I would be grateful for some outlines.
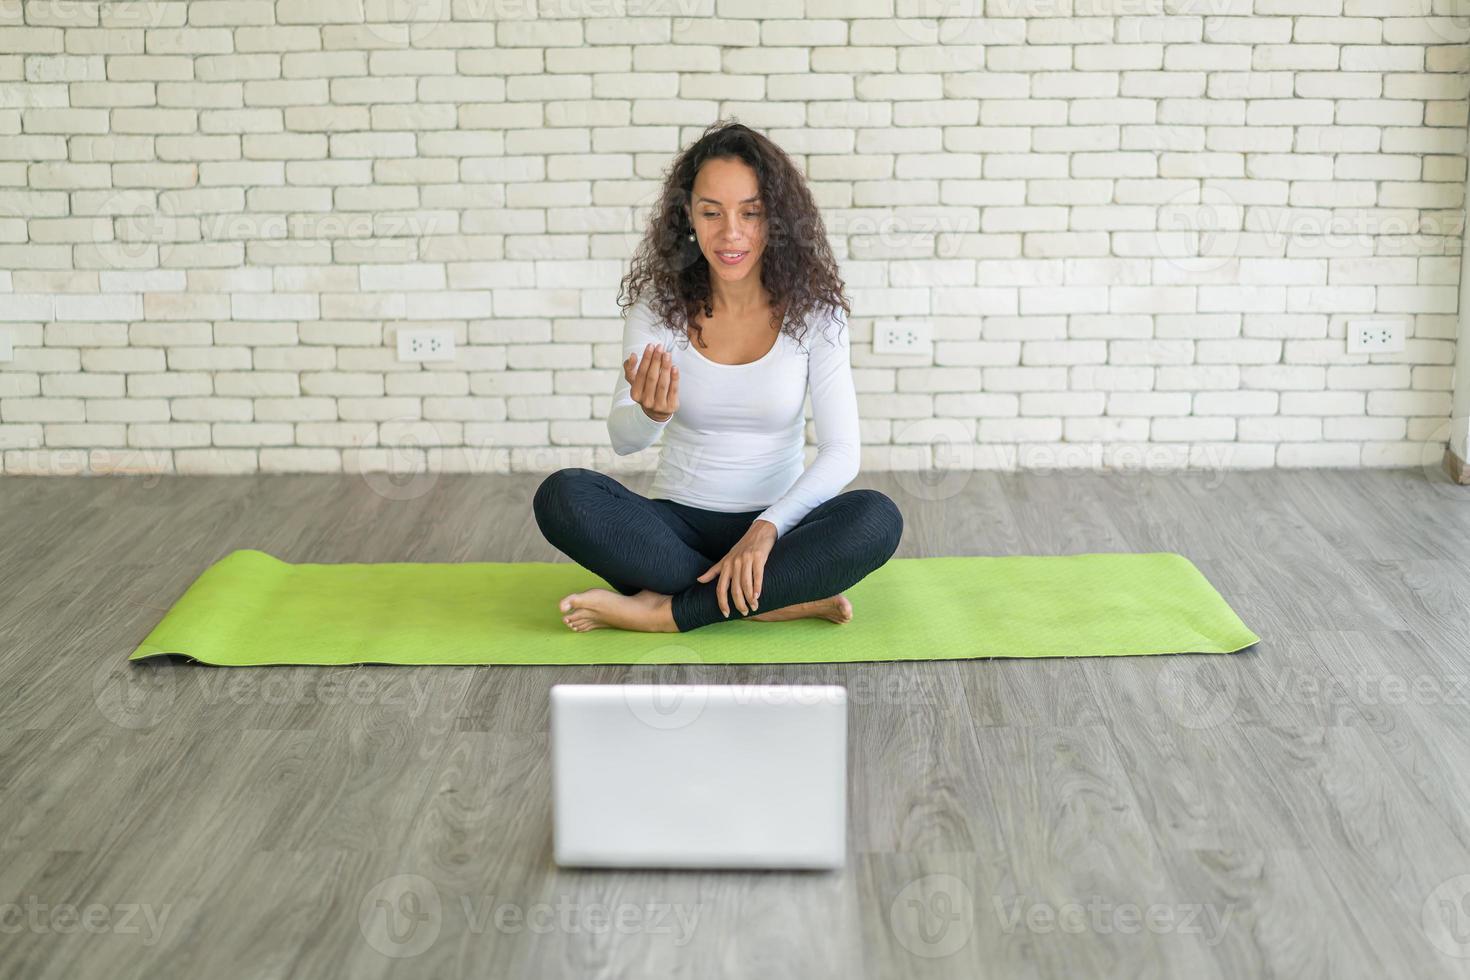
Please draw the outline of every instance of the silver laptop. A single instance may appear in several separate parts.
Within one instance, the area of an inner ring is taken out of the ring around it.
[[[612,685],[554,685],[550,692],[555,861],[562,866],[832,869],[843,866],[846,848],[846,690],[831,685]]]

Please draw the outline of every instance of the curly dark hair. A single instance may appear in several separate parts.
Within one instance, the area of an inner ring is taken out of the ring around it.
[[[706,160],[737,157],[755,170],[766,217],[766,240],[760,267],[761,285],[770,298],[773,329],[784,329],[800,342],[808,319],[815,313],[851,312],[818,208],[803,176],[789,156],[769,138],[732,119],[715,121],[671,163],[644,235],[621,282],[618,302],[623,311],[633,306],[646,292],[651,309],[662,321],[705,345],[695,316],[712,317],[710,268],[698,244],[687,237],[692,231],[688,206],[696,176]]]

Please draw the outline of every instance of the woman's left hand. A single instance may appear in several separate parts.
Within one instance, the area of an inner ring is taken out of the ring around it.
[[[697,582],[707,582],[718,573],[717,599],[722,615],[729,617],[731,600],[744,616],[757,610],[765,562],[777,538],[775,525],[768,521],[757,519],[723,559],[697,578]]]

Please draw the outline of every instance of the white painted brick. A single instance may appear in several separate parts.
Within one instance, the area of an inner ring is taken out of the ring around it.
[[[1291,442],[1281,444],[1277,449],[1276,466],[1284,468],[1336,467],[1357,467],[1361,460],[1361,447],[1355,443],[1324,443]]]
[[[1170,417],[1152,419],[1150,430],[1150,440],[1163,442],[1229,440],[1236,436],[1236,419],[1219,417]]]
[[[1280,412],[1285,415],[1360,415],[1365,412],[1366,396],[1363,392],[1312,391],[1308,392],[1281,392],[1280,397]]]
[[[131,397],[169,397],[187,395],[206,395],[211,393],[214,383],[210,374],[172,371],[167,373],[133,374],[126,376],[127,394]],[[228,393],[221,387],[221,393]],[[221,380],[228,376],[220,375]]]
[[[277,423],[233,422],[216,422],[211,424],[213,445],[228,447],[290,446],[294,440],[294,429],[291,424]]]
[[[85,404],[82,399],[52,397],[48,398],[0,398],[0,415],[7,423],[32,422],[81,422],[86,420]]]
[[[318,298],[310,295],[276,294],[235,294],[230,297],[231,315],[236,318],[250,320],[315,319],[319,316]]]
[[[206,447],[209,443],[209,425],[195,422],[140,422],[128,426],[128,446],[143,450],[177,450],[181,448]]]
[[[981,418],[979,422],[977,438],[981,442],[1025,442],[1030,441],[1055,442],[1061,438],[1063,430],[1063,420],[1056,418],[1000,419]]]
[[[1388,441],[1404,439],[1407,427],[1405,418],[1376,418],[1328,417],[1323,420],[1323,438],[1332,441]]]
[[[55,297],[55,315],[58,320],[132,320],[141,318],[143,311],[141,296],[125,294],[94,294],[90,295],[62,295]]]
[[[336,400],[328,398],[277,397],[254,398],[249,404],[253,414],[248,417],[261,422],[312,422],[333,421],[337,419]],[[303,435],[302,428],[297,429],[298,440]]]
[[[120,424],[64,423],[48,423],[43,426],[43,437],[47,447],[56,448],[84,448],[102,446],[121,446],[125,444],[126,427]]]
[[[345,397],[338,399],[338,416],[345,421],[384,421],[392,419],[416,419],[420,417],[420,400],[412,397]]]
[[[363,290],[441,290],[447,287],[444,265],[424,265],[396,264],[392,265],[363,265],[359,267],[360,285]]]
[[[958,426],[977,441],[977,468],[1081,467],[1148,457],[1156,466],[1417,465],[1411,451],[1452,408],[1466,112],[1454,82],[1470,65],[1447,22],[1361,0],[1229,0],[1206,16],[1135,16],[1119,2],[1062,19],[1004,4],[985,18],[939,17],[914,0],[698,1],[684,15],[445,21],[413,35],[375,4],[197,0],[190,4],[49,4],[0,25],[0,322],[16,339],[16,361],[0,370],[0,444],[6,473],[325,471],[390,465],[394,438],[433,428],[410,452],[451,472],[532,472],[559,464],[646,471],[657,456],[613,457],[604,425],[621,321],[610,313],[645,211],[673,155],[722,114],[764,130],[809,174],[854,308],[853,359],[867,466],[931,466],[930,442]],[[1215,234],[1222,262],[1192,262],[1191,210],[1202,190],[1231,204],[1246,231]],[[1392,315],[1409,322],[1405,351],[1368,358],[1341,350],[1349,318]],[[450,327],[460,345],[454,364],[420,366],[395,360],[395,331],[417,325]],[[935,344],[923,357],[872,354],[873,322],[893,317],[927,322]],[[1327,241],[1324,230],[1366,212],[1366,228]],[[162,245],[145,240],[154,211],[174,234]]]
[[[244,474],[258,471],[259,455],[255,450],[244,450],[205,448],[201,449],[182,449],[174,451],[175,468],[177,473],[184,475],[214,474],[219,475]]]
[[[168,369],[190,371],[219,371],[248,369],[251,365],[251,349],[243,347],[178,347],[168,349],[167,354]]]
[[[1446,391],[1431,392],[1378,390],[1369,392],[1366,397],[1367,413],[1371,415],[1400,415],[1449,416],[1452,407],[1450,393]]]
[[[558,47],[579,45],[583,43],[583,24],[574,20],[547,20],[529,21],[503,21],[497,25],[496,42],[501,46]]]
[[[340,450],[329,448],[262,448],[259,452],[259,466],[261,472],[333,473],[342,471],[342,455]]]
[[[86,421],[95,423],[110,422],[150,422],[167,421],[170,417],[170,402],[165,399],[119,398],[115,399],[87,399],[85,403],[86,407]]]
[[[507,422],[469,423],[464,424],[464,436],[466,444],[472,446],[546,446],[549,438],[549,422],[541,421],[534,422],[508,421]]]
[[[229,316],[229,296],[219,294],[201,294],[197,292],[151,292],[143,297],[143,314],[153,323],[169,320],[198,320],[221,319]]]

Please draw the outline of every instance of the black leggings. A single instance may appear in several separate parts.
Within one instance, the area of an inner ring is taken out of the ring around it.
[[[727,594],[728,618],[720,612],[716,596],[718,576],[703,584],[695,580],[728,553],[762,511],[723,512],[700,509],[663,498],[648,499],[601,472],[573,466],[549,474],[537,489],[532,506],[539,527],[550,544],[627,596],[645,589],[672,596],[672,616],[681,633],[717,622],[745,617]],[[775,541],[764,567],[759,608],[751,615],[837,595],[886,562],[897,549],[904,523],[897,507],[887,495],[873,489],[853,489],[820,504]]]

